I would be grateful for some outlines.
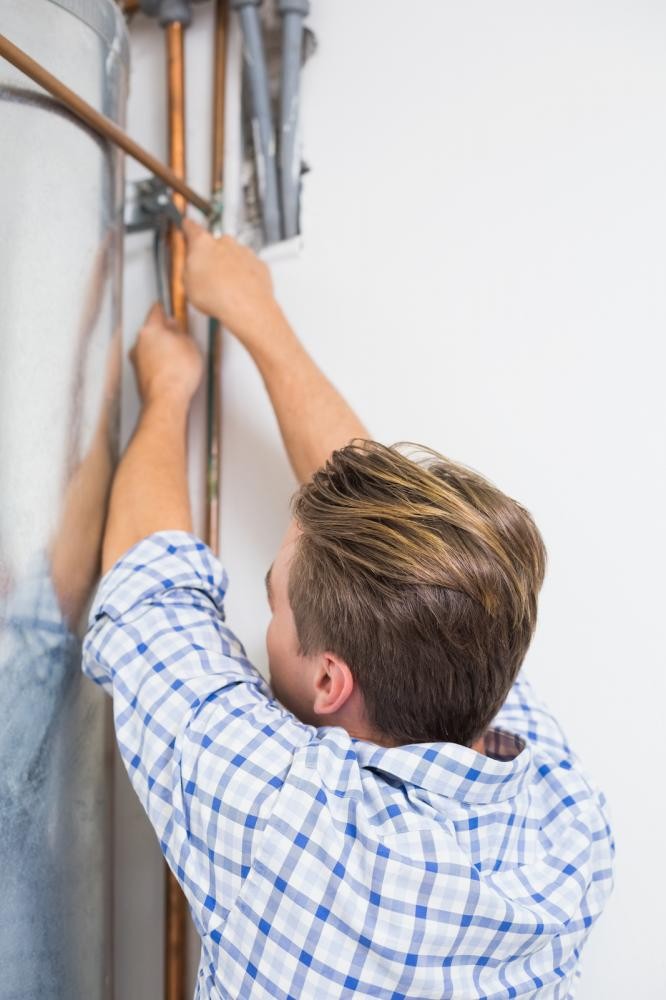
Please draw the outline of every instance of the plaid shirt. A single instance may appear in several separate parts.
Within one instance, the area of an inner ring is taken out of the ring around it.
[[[611,890],[613,846],[602,795],[587,782],[558,725],[534,697],[526,679],[518,679],[486,740],[486,755],[453,743],[426,743],[387,748],[350,737],[343,728],[305,726],[278,702],[222,619],[227,576],[210,550],[194,536],[181,532],[159,532],[138,543],[105,576],[96,595],[84,648],[84,671],[113,695],[117,740],[130,777],[156,831],[166,859],[185,891],[202,944],[196,998],[321,1000],[346,997],[415,998],[563,998],[573,996],[580,951]]]

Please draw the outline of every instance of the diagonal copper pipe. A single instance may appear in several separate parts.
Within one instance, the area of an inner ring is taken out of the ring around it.
[[[169,166],[179,178],[185,179],[186,170],[185,147],[185,84],[184,61],[184,26],[176,21],[165,26],[165,37],[167,60]],[[185,1000],[186,906],[186,900],[176,879],[167,866],[165,893],[165,1000]],[[172,312],[183,330],[187,332],[187,305],[184,282],[184,267],[186,250],[183,231],[172,226],[169,239],[170,245],[170,279]],[[182,195],[174,194],[174,203],[183,214],[187,205]]]
[[[189,187],[171,170],[127,135],[120,127],[95,109],[21,49],[13,44],[8,38],[0,33],[0,55],[6,59],[60,101],[75,115],[95,131],[119,147],[164,181],[167,186],[178,191],[190,202],[207,215],[211,214],[213,206]]]

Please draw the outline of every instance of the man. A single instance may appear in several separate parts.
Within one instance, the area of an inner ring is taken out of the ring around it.
[[[92,610],[83,668],[113,694],[118,742],[131,779],[149,815],[169,864],[185,890],[202,943],[197,998],[492,998],[572,996],[581,948],[610,891],[613,847],[602,795],[589,786],[557,723],[537,701],[519,669],[531,638],[545,565],[544,545],[529,513],[475,473],[426,450],[410,455],[370,442],[364,427],[300,345],[273,297],[268,270],[250,251],[188,223],[187,287],[193,305],[221,321],[249,350],[266,384],[300,488],[293,502],[294,519],[266,579],[273,616],[267,634],[271,689],[244,656],[242,646],[222,621],[226,576],[212,553],[193,535],[187,487],[185,434],[189,404],[202,372],[196,345],[153,308],[132,352],[143,407],[138,426],[115,476],[103,552],[104,577]]]

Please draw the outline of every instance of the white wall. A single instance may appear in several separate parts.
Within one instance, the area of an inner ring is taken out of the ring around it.
[[[532,678],[554,708],[593,778],[609,797],[618,847],[616,894],[585,950],[579,1000],[620,1000],[657,997],[666,976],[661,934],[663,795],[659,768],[664,680],[661,619],[664,490],[661,344],[666,317],[666,135],[664,131],[666,8],[655,0],[551,1],[313,0],[311,22],[320,44],[304,75],[303,128],[308,174],[303,207],[304,235],[302,252],[273,266],[278,295],[308,347],[383,442],[408,439],[426,443],[478,469],[533,510],[551,554],[538,631],[527,661]],[[288,496],[294,485],[260,381],[239,346],[225,342],[222,551],[232,579],[227,616],[260,666],[267,615],[262,580],[286,522]],[[151,837],[118,781],[118,825],[133,832],[118,841],[117,997],[128,1000],[160,997],[159,905],[161,871]],[[162,42],[156,28],[137,18],[133,25],[134,63],[129,131],[163,155]],[[210,8],[202,6],[188,35],[191,181],[206,191],[209,185]],[[128,343],[153,292],[140,236],[127,253],[126,322]],[[193,487],[200,502],[203,414],[200,403],[193,416]],[[136,407],[128,384],[125,425],[130,426]]]

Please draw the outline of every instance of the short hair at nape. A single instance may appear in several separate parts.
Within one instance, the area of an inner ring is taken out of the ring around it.
[[[387,447],[372,441],[357,440],[334,452],[326,463],[294,496],[291,509],[301,530],[289,575],[289,595],[302,654],[328,651],[345,660],[362,692],[370,724],[393,743],[448,741],[470,746],[485,730],[503,702],[525,656],[536,624],[537,600],[545,573],[546,553],[543,541],[529,512],[474,471],[422,446],[404,443]]]

